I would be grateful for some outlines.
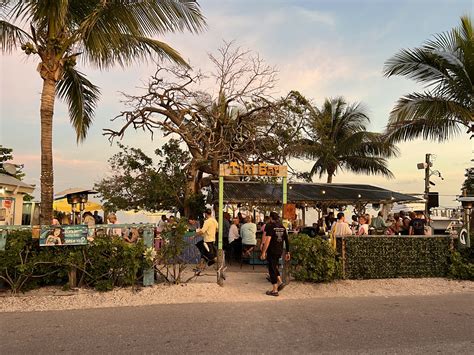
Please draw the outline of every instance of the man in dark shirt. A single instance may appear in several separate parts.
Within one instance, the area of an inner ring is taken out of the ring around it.
[[[283,252],[283,244],[285,241],[285,247],[286,251],[285,260],[289,262],[290,258],[288,235],[286,230],[280,221],[279,215],[275,212],[271,212],[270,216],[271,220],[266,226],[265,229],[266,240],[262,250],[262,260],[266,259],[267,261],[270,278],[273,287],[271,291],[267,291],[266,294],[272,296],[278,296],[280,291],[285,287],[285,284],[283,283],[279,272],[278,265],[279,260]]]
[[[416,212],[416,216],[414,219],[410,220],[409,227],[409,235],[424,235],[425,233],[425,228],[426,220],[423,218],[424,216],[423,212],[419,211]]]

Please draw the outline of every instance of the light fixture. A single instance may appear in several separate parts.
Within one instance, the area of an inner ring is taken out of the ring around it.
[[[0,194],[5,194],[6,191],[4,187],[0,187]]]
[[[362,197],[361,194],[358,194],[358,198],[361,198]]]
[[[293,186],[292,187],[290,184],[289,189],[292,190]]]
[[[321,191],[323,195],[327,193],[325,192],[327,191],[323,190]]]
[[[419,163],[418,162],[417,167],[419,170],[423,170],[423,169],[427,168],[427,164],[425,163]]]

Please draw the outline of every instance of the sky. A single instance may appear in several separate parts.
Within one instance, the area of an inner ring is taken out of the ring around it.
[[[420,45],[435,34],[449,30],[458,25],[460,16],[474,13],[474,0],[400,0],[396,1],[368,0],[362,1],[340,0],[314,1],[268,0],[200,0],[200,4],[208,25],[208,29],[199,35],[185,33],[171,34],[161,38],[181,53],[193,67],[207,71],[211,69],[208,58],[225,41],[233,41],[240,46],[258,53],[266,62],[279,70],[276,95],[283,95],[290,90],[298,90],[319,105],[328,97],[342,96],[351,102],[362,102],[369,110],[370,130],[382,131],[387,122],[390,111],[399,97],[424,88],[403,77],[385,78],[382,74],[384,62],[402,48],[412,48]],[[120,121],[110,121],[124,109],[122,93],[139,93],[147,79],[154,71],[154,63],[141,63],[123,69],[119,67],[103,72],[80,64],[77,69],[87,74],[90,80],[101,88],[102,96],[96,111],[95,120],[84,143],[78,145],[64,104],[58,101],[55,108],[53,140],[55,179],[55,191],[77,186],[90,188],[109,172],[107,159],[119,150],[102,135],[104,128],[121,128]],[[16,52],[11,55],[2,55],[0,63],[1,76],[0,99],[0,144],[13,149],[15,163],[24,164],[25,181],[38,187],[34,195],[39,196],[40,156],[40,128],[39,109],[42,81],[36,71],[37,58],[28,58],[22,53]],[[419,140],[399,144],[401,155],[389,161],[389,166],[396,179],[340,173],[334,178],[334,182],[366,183],[406,193],[422,193],[424,173],[416,168],[416,164],[424,161],[426,152],[434,155],[434,168],[442,173],[444,180],[433,177],[433,191],[439,191],[442,206],[456,206],[455,197],[459,195],[465,169],[472,165],[474,143],[465,133],[443,144]],[[165,141],[157,131],[153,142],[147,133],[129,130],[123,140],[123,144],[141,148],[150,155]],[[312,163],[301,161],[295,164],[301,170],[309,170]]]

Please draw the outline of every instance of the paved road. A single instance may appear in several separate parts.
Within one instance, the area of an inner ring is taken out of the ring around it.
[[[60,311],[0,314],[0,352],[4,354],[29,353],[205,353],[422,353],[474,353],[474,294],[442,296],[379,297],[296,300],[271,299],[267,302],[165,305],[68,311]]]

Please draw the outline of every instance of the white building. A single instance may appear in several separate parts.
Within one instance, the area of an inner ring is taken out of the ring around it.
[[[22,225],[23,200],[24,194],[30,194],[34,191],[35,187],[34,185],[30,185],[23,182],[10,175],[0,173],[0,225]]]

